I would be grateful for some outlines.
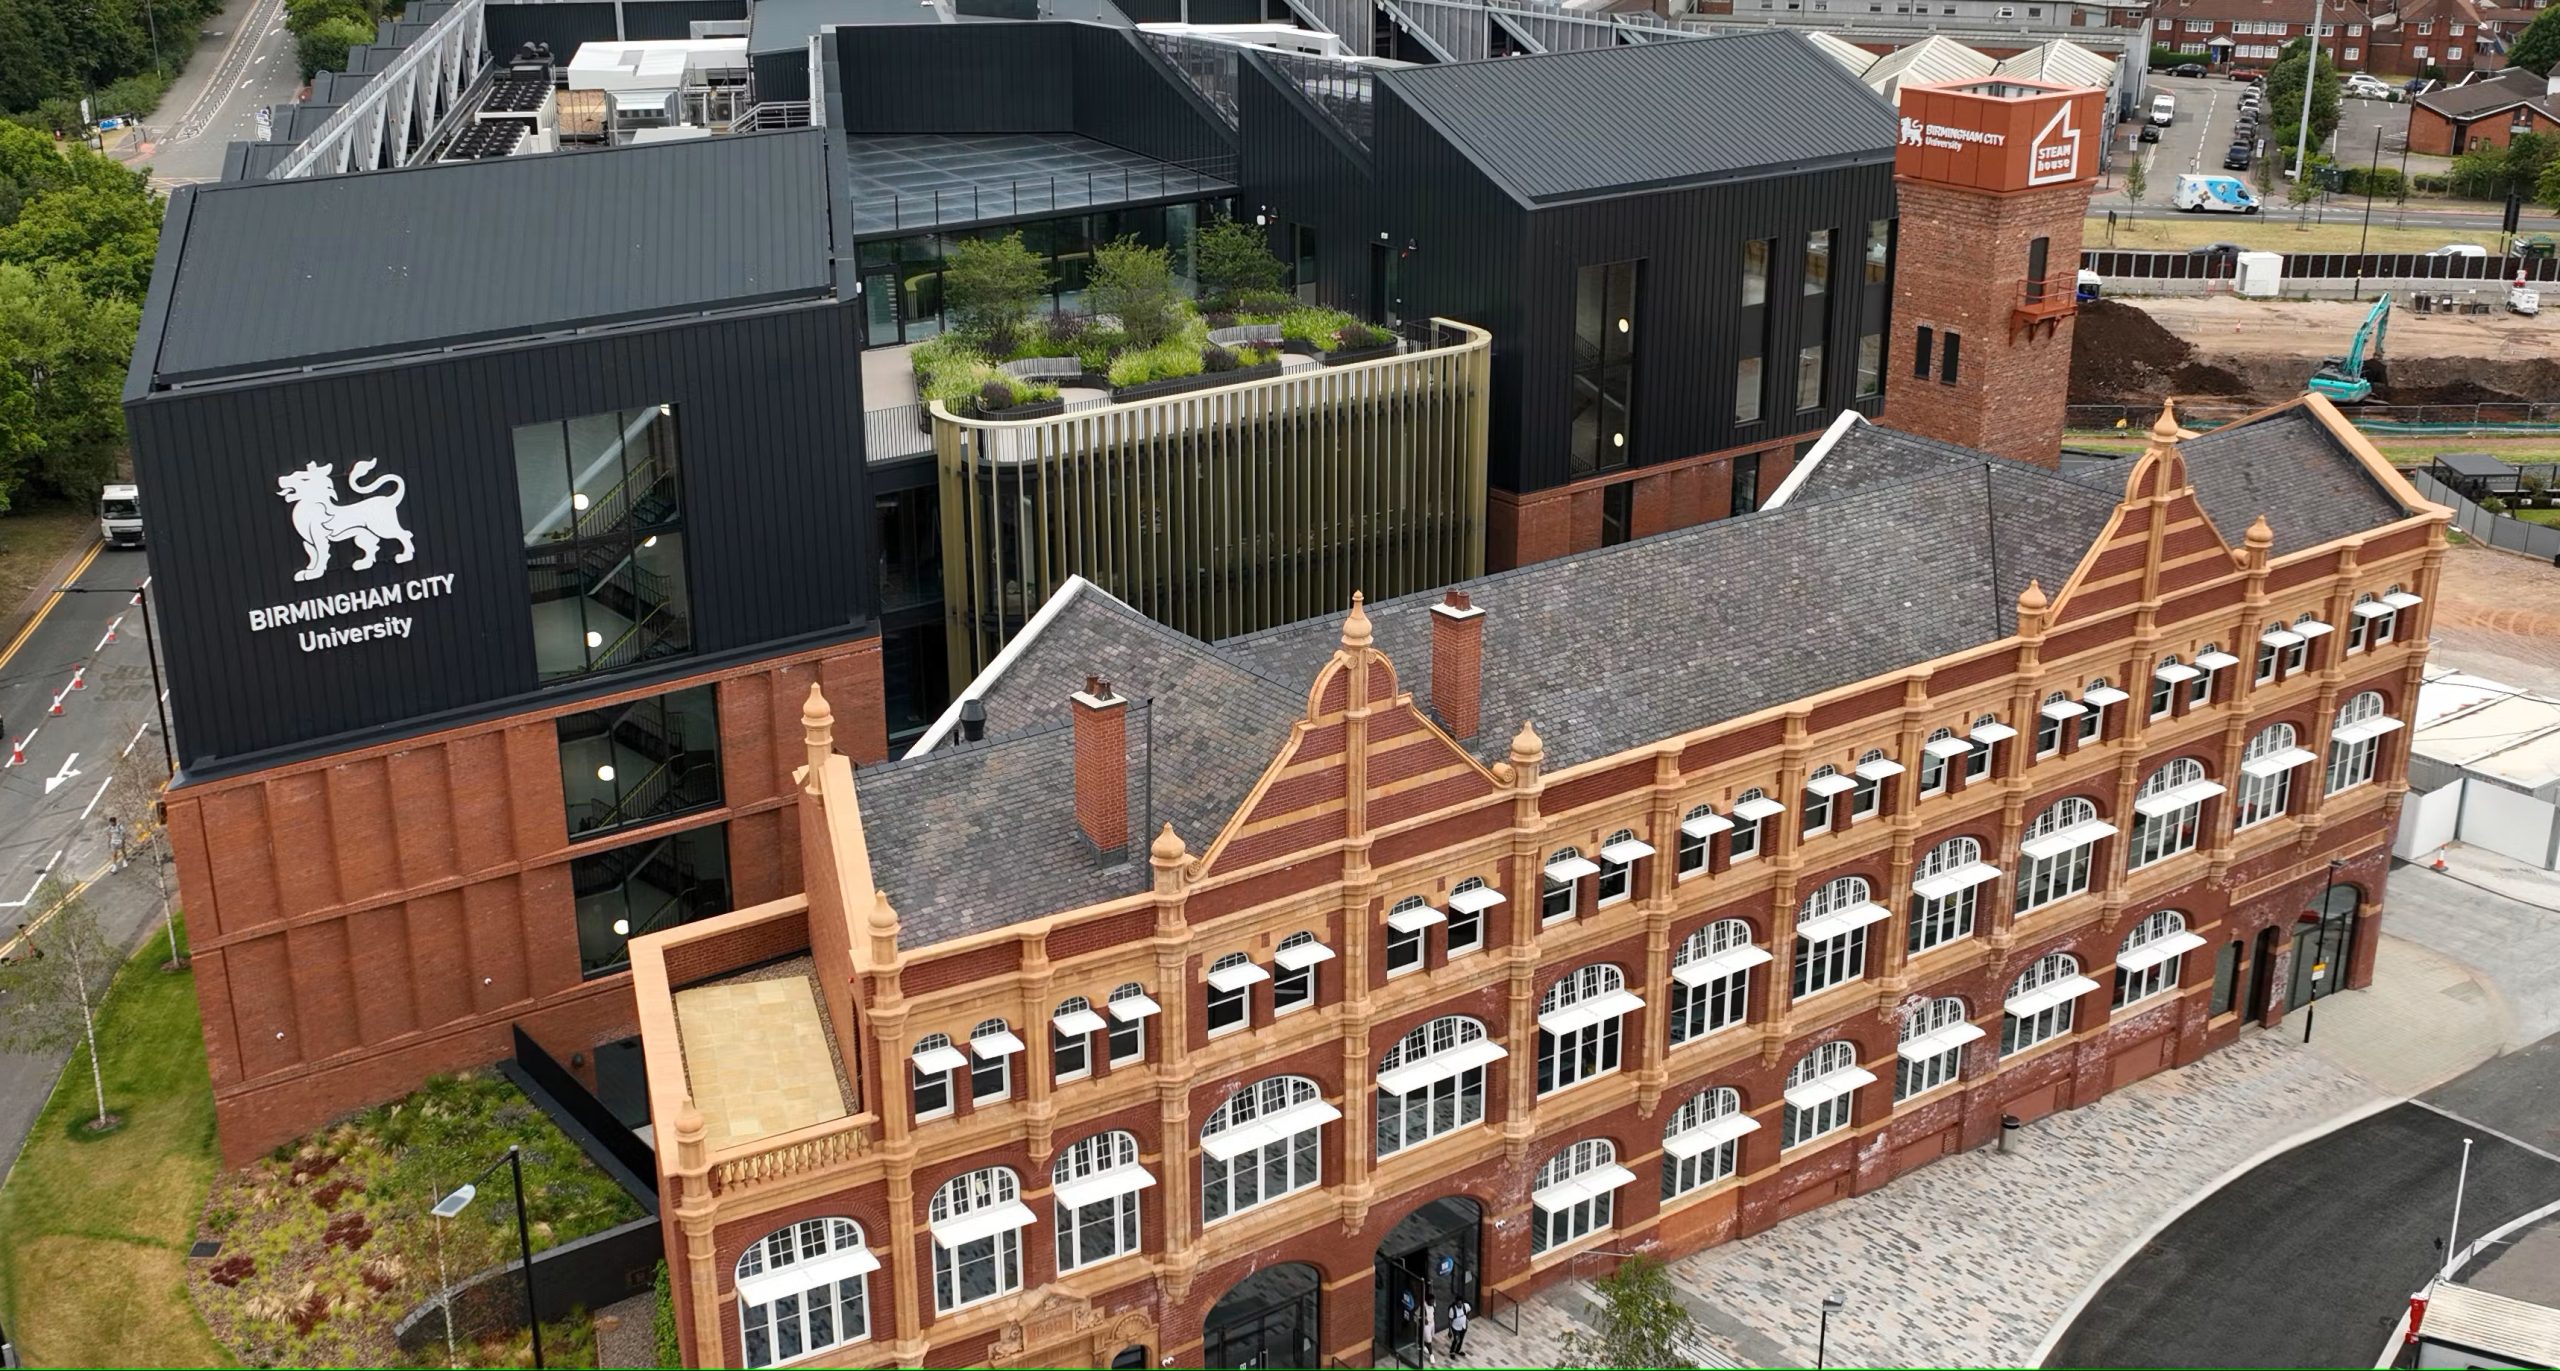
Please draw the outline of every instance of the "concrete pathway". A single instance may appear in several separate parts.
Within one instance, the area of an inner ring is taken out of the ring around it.
[[[2507,1045],[2510,1017],[2496,988],[2469,967],[2419,944],[2386,934],[2379,944],[2374,984],[2366,990],[2334,994],[2288,1016],[2278,1036],[2299,1044],[2309,1032],[2311,1052],[2386,1095],[2401,1097],[2419,1094],[2500,1053]]]

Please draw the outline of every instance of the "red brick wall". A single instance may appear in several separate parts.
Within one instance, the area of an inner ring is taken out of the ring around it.
[[[1603,490],[1612,485],[1632,481],[1630,537],[1642,537],[1729,517],[1733,511],[1733,466],[1753,448],[1691,457],[1528,494],[1492,491],[1488,501],[1487,570],[1508,569],[1600,547],[1603,523]],[[1818,430],[1758,447],[1757,501],[1764,503],[1790,472],[1798,449],[1819,436]]]
[[[225,1157],[239,1163],[338,1115],[404,1092],[429,1075],[483,1064],[510,1054],[515,1023],[562,1056],[637,1031],[626,975],[581,980],[570,877],[571,857],[633,840],[629,833],[573,845],[567,839],[556,737],[555,708],[173,790],[167,808],[181,891],[195,937],[199,1004]],[[813,680],[829,692],[840,750],[865,761],[886,755],[877,641],[863,641],[665,686],[718,685],[724,807],[674,821],[657,832],[728,820],[732,900],[743,908],[799,889],[797,826],[786,822],[791,770],[805,758],[798,713]]]

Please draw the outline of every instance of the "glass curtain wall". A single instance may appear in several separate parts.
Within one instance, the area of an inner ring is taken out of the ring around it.
[[[1631,406],[1637,332],[1637,292],[1639,261],[1582,266],[1577,273],[1573,350],[1571,437],[1568,469],[1575,478],[1625,466],[1632,459]]]
[[[513,434],[537,671],[544,683],[690,651],[691,646],[675,413],[671,406],[659,405],[520,426]]]
[[[1194,245],[1199,224],[1217,207],[1215,201],[1129,208],[1035,221],[866,241],[859,245],[868,346],[890,346],[935,337],[944,330],[943,272],[948,249],[956,243],[1020,233],[1027,248],[1046,262],[1051,280],[1045,312],[1068,315],[1082,313],[1096,245],[1131,236],[1146,246],[1168,248],[1176,277],[1188,291],[1196,284]]]

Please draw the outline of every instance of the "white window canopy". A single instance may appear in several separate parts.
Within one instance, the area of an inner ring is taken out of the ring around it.
[[[2044,704],[2039,711],[2046,718],[2060,720],[2069,719],[2088,712],[2088,706],[2068,699]]]
[[[2166,683],[2177,684],[2193,680],[2205,673],[2196,667],[2174,662],[2161,664],[2155,671],[2155,678]]]
[[[2357,602],[2351,607],[2351,611],[2356,617],[2367,620],[2389,616],[2397,612],[2393,606],[2378,600]]]
[[[1454,892],[1449,898],[1448,904],[1451,909],[1465,913],[1477,913],[1506,901],[1501,892],[1490,887],[1479,886]]]
[[[1733,820],[1710,812],[1684,820],[1681,826],[1682,833],[1690,838],[1705,839],[1734,828]]]
[[[1931,740],[1923,745],[1923,750],[1933,756],[1942,759],[1951,759],[1970,752],[1973,745],[1970,740],[1962,737],[1950,737]]]
[[[1913,893],[1924,899],[1939,900],[1963,891],[1998,879],[2003,874],[1998,868],[1987,863],[1977,861],[1965,863],[1943,873],[1913,881]]]
[[[1111,1017],[1122,1022],[1134,1022],[1161,1013],[1161,1006],[1149,996],[1141,994],[1110,1000],[1106,1007]]]
[[[1295,1106],[1203,1137],[1200,1144],[1204,1152],[1220,1161],[1227,1161],[1246,1152],[1341,1119],[1340,1110],[1320,1100]]]
[[[1443,911],[1424,905],[1416,905],[1390,912],[1387,921],[1390,927],[1399,932],[1410,933],[1418,932],[1433,925],[1445,922],[1446,916]]]
[[[1053,1198],[1056,1203],[1069,1209],[1077,1209],[1130,1194],[1155,1185],[1157,1180],[1141,1166],[1133,1164],[1113,1167],[1100,1172],[1056,1183],[1053,1188]]]
[[[1055,1016],[1052,1020],[1053,1027],[1059,1034],[1070,1037],[1084,1037],[1107,1028],[1106,1020],[1087,1008]]]
[[[1548,864],[1543,870],[1545,877],[1550,881],[1560,884],[1569,884],[1597,873],[1598,865],[1588,858],[1574,857]]]
[[[2395,591],[2381,596],[2381,602],[2395,609],[2407,609],[2423,603],[2423,597],[2407,591]]]
[[[1732,812],[1736,819],[1749,822],[1757,822],[1784,812],[1786,807],[1782,802],[1764,796],[1743,801],[1735,805]]]
[[[1874,758],[1859,763],[1854,769],[1855,775],[1866,780],[1880,781],[1902,774],[1906,769],[1901,763],[1887,758]]]
[[[1785,1103],[1800,1110],[1810,1109],[1852,1092],[1877,1080],[1874,1073],[1860,1066],[1852,1065],[1787,1088],[1784,1092]]]
[[[2217,671],[2238,665],[2240,660],[2236,655],[2219,651],[2208,651],[2198,655],[2195,660],[2195,665],[2209,671]]]
[[[1674,967],[1672,977],[1685,986],[1694,987],[1768,963],[1774,959],[1772,952],[1757,946],[1748,945],[1729,949]]]
[[[1897,1048],[1898,1057],[1907,1061],[1923,1061],[1961,1047],[1986,1036],[1985,1030],[1970,1022],[1960,1021],[1900,1043]]]
[[[1857,783],[1856,777],[1836,774],[1808,778],[1804,788],[1819,796],[1830,797],[1854,788]]]
[[[2101,987],[2098,982],[2085,976],[2074,975],[2012,997],[2004,1003],[2004,1011],[2013,1017],[2028,1018],[2054,1007],[2074,1000]]]
[[[2181,931],[2152,941],[2119,955],[2116,964],[2120,969],[2130,972],[2145,970],[2187,952],[2206,946],[2206,939],[2191,931]]]
[[[1023,1052],[1026,1047],[1019,1037],[1010,1031],[1005,1031],[974,1036],[970,1039],[970,1050],[980,1061],[994,1060]]]
[[[968,1056],[953,1048],[941,1047],[915,1053],[910,1058],[917,1072],[929,1076],[944,1074],[968,1065]]]
[[[1604,846],[1600,852],[1601,858],[1613,864],[1626,865],[1638,859],[1654,855],[1656,849],[1650,844],[1639,839],[1629,839]]]
[[[2082,697],[2083,703],[2094,708],[2102,708],[2122,702],[2129,698],[2128,692],[2109,686],[2096,686],[2087,690]]]
[[[1335,951],[1328,946],[1319,942],[1309,942],[1281,948],[1274,955],[1274,962],[1291,971],[1302,970],[1335,957]]]
[[[2331,735],[2334,743],[2351,744],[2360,743],[2400,729],[2405,726],[2403,721],[2387,716],[2378,716],[2336,728]]]
[[[2088,845],[2118,833],[2116,826],[2103,820],[2093,819],[2074,824],[2046,836],[2022,842],[2019,850],[2026,856],[2039,859],[2052,857],[2079,847]]]
[[[2017,734],[2017,730],[2003,723],[1993,722],[1976,726],[1969,735],[1973,742],[1989,745],[2015,738]]]
[[[1508,1056],[1507,1049],[1489,1039],[1478,1039],[1429,1055],[1421,1060],[1378,1074],[1378,1088],[1388,1094],[1405,1095],[1503,1059]]]
[[[2259,641],[2266,646],[2281,649],[2285,649],[2300,645],[2308,641],[2306,635],[2285,629],[2269,630],[2262,634]]]
[[[1561,1211],[1637,1180],[1634,1173],[1622,1166],[1610,1162],[1533,1193],[1530,1198],[1539,1209],[1551,1213]]]
[[[1207,978],[1209,985],[1222,992],[1234,992],[1269,979],[1269,972],[1257,964],[1247,962],[1242,964],[1210,971]]]
[[[1017,1231],[1038,1221],[1033,1211],[1018,1201],[1008,1201],[969,1211],[929,1226],[934,1242],[947,1250],[1006,1231]]]
[[[2157,795],[2138,799],[2133,807],[2142,815],[2155,817],[2172,813],[2226,793],[2226,788],[2220,784],[2209,780],[2202,780],[2174,787]]]
[[[1643,999],[1624,989],[1604,993],[1540,1015],[1538,1022],[1540,1029],[1552,1035],[1562,1035],[1644,1007]]]
[[[1809,942],[1821,942],[1865,927],[1890,917],[1890,911],[1880,904],[1869,901],[1854,904],[1799,924],[1795,930],[1796,936]]]
[[[1747,1114],[1737,1112],[1717,1117],[1691,1129],[1664,1138],[1664,1152],[1683,1161],[1758,1130],[1761,1123]]]
[[[2333,625],[2314,619],[2304,619],[2296,622],[2293,626],[2293,630],[2305,639],[2314,639],[2334,631]]]
[[[2266,756],[2246,761],[2242,765],[2241,770],[2249,776],[2262,778],[2289,771],[2317,759],[2315,754],[2300,747],[2282,749]]]
[[[736,1290],[741,1306],[765,1305],[879,1270],[882,1265],[867,1247],[856,1246],[832,1252],[813,1260],[796,1262],[737,1280]]]

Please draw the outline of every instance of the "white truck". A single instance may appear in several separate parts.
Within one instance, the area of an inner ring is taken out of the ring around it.
[[[101,537],[112,548],[141,548],[145,542],[140,498],[137,486],[132,484],[110,484],[103,487],[97,501]]]
[[[2176,111],[2176,101],[2174,95],[2166,92],[2154,94],[2149,107],[2148,120],[2152,125],[2167,126],[2173,123]]]
[[[2183,173],[2178,176],[2172,202],[2180,211],[2255,214],[2260,210],[2260,200],[2239,177],[2225,174]]]

